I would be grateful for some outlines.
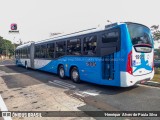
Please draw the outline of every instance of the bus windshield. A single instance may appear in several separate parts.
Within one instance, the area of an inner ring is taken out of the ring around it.
[[[142,25],[133,23],[129,23],[127,24],[131,39],[132,40],[132,44],[134,45],[141,44],[139,45],[147,44],[151,46],[152,46],[153,42],[152,44],[152,38],[150,33],[150,29]]]

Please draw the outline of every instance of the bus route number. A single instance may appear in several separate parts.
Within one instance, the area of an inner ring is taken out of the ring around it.
[[[136,57],[135,55],[136,59],[144,59],[144,55],[136,55]]]
[[[89,66],[96,66],[96,62],[87,62],[86,65]]]

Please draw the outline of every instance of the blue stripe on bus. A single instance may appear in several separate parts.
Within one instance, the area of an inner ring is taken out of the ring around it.
[[[65,71],[65,75],[69,77],[70,75],[70,69],[72,66],[76,66],[79,70],[79,72],[81,80],[87,81],[93,83],[104,85],[111,85],[120,86],[120,80],[119,82],[120,76],[120,72],[118,70],[118,62],[115,61],[115,66],[116,68],[114,76],[115,74],[115,76],[113,80],[102,79],[102,59],[99,57],[73,57],[65,56],[57,60],[51,60],[48,64],[41,68],[38,69],[44,71],[45,71],[53,73],[57,73],[58,67],[60,64],[64,65]],[[96,66],[87,66],[86,62],[96,62]],[[120,52],[118,52],[117,55],[114,55],[115,58],[118,59],[120,54]],[[67,64],[67,68],[66,66]]]

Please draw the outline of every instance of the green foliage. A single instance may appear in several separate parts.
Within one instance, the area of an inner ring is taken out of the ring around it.
[[[159,68],[155,68],[155,74],[160,74],[160,69]]]
[[[158,55],[160,58],[160,49],[155,49],[155,55]]]
[[[0,55],[3,55],[10,56],[14,54],[14,46],[11,42],[11,41],[4,39],[2,39],[4,38],[0,36]]]
[[[151,28],[154,40],[159,40],[160,38],[160,34],[159,25],[155,25],[151,26]]]

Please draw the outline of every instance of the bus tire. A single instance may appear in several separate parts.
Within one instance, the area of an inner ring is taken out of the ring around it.
[[[73,67],[71,71],[71,80],[76,83],[80,83],[80,78],[79,71],[77,67]]]
[[[25,61],[25,68],[28,69],[27,61]]]
[[[65,77],[65,73],[64,66],[62,65],[60,65],[58,69],[58,74],[61,79],[64,79]]]

